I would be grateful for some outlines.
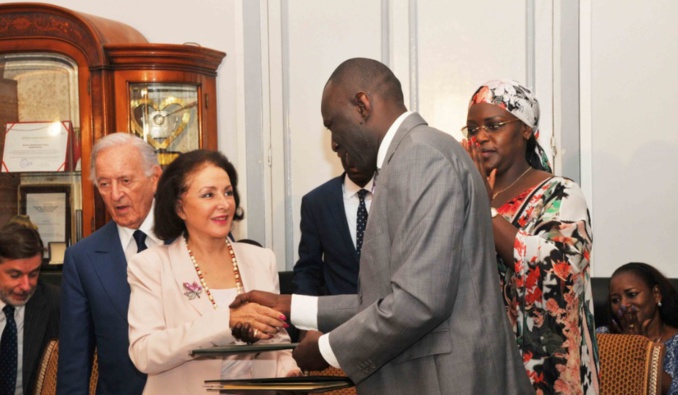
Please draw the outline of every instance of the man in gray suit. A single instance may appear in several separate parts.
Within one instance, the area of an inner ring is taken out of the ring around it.
[[[300,328],[317,328],[326,334],[311,331],[293,352],[301,369],[319,370],[330,364],[343,370],[356,383],[359,394],[534,394],[523,367],[500,297],[488,198],[484,182],[463,148],[450,136],[428,126],[421,116],[406,109],[399,81],[387,67],[375,60],[356,58],[342,63],[331,76],[324,89],[321,109],[324,123],[339,147],[338,153],[356,163],[376,163],[378,170],[375,191],[361,254],[358,294],[320,297],[273,295],[256,292],[241,296],[236,302],[254,301],[274,307],[291,317],[293,323]]]

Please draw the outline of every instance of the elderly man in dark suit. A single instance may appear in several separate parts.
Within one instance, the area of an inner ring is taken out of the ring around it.
[[[365,227],[372,198],[374,166],[363,168],[349,162],[345,156],[339,156],[345,173],[330,180],[311,191],[302,198],[301,209],[301,238],[299,246],[299,259],[294,268],[294,293],[306,295],[323,295],[356,294],[360,254]],[[333,140],[332,149],[336,151],[339,147]]]
[[[529,394],[534,392],[525,372],[500,298],[489,204],[484,181],[463,148],[449,135],[429,127],[419,114],[407,111],[399,81],[386,66],[374,60],[358,58],[341,63],[324,87],[321,109],[324,124],[338,145],[337,153],[360,165],[377,164],[377,185],[364,239],[357,295],[312,297],[299,295],[275,295],[254,291],[240,296],[236,302],[256,301],[291,315],[292,323],[303,329],[319,329],[326,334],[310,331],[292,353],[301,368],[317,370],[330,365],[342,368],[355,383],[359,394]]]
[[[161,171],[152,147],[136,136],[125,133],[114,133],[99,140],[93,148],[91,176],[112,219],[108,224],[66,250],[62,282],[62,308],[57,385],[57,395],[88,394],[94,350],[97,350],[99,374],[96,394],[118,395],[142,393],[147,377],[135,368],[129,357],[128,322],[127,318],[130,295],[130,289],[127,279],[127,260],[136,253],[161,242],[153,233],[153,218],[152,211],[155,191]]]
[[[58,338],[59,332],[59,289],[38,280],[43,256],[43,245],[40,236],[30,223],[26,224],[10,222],[0,229],[0,309],[5,314],[0,314],[0,388],[0,394],[32,394],[38,374],[40,360],[46,346],[50,340]]]

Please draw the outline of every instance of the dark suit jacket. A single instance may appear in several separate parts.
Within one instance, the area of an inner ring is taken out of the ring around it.
[[[357,290],[357,283],[359,268],[359,258],[349,231],[344,205],[342,187],[345,174],[332,179],[311,191],[302,198],[301,209],[301,238],[299,246],[299,259],[294,268],[294,275],[295,293],[309,295],[322,295],[355,294]]]
[[[59,338],[59,289],[52,285],[46,284],[39,280],[35,292],[26,305],[24,318],[23,349],[23,366],[22,379],[24,394],[32,394],[39,370],[40,361],[44,350],[50,340]]]
[[[127,316],[129,303],[130,289],[127,280],[127,264],[115,223],[111,221],[96,232],[67,249],[65,256],[62,281],[61,328],[57,385],[57,395],[87,394],[94,350],[97,347],[99,374],[96,394],[141,394],[147,377],[138,371],[131,362],[128,352],[129,345]]]

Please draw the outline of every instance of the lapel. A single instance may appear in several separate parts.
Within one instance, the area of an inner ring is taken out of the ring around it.
[[[45,333],[47,329],[47,325],[49,318],[49,314],[47,310],[47,302],[44,296],[41,283],[38,283],[35,292],[26,305],[24,319],[23,352],[23,370],[22,377],[25,389],[30,378],[29,376],[32,372],[33,361],[40,360],[40,350]]]
[[[381,168],[382,172],[389,162],[400,144],[410,131],[417,126],[423,125],[427,125],[426,121],[417,113],[413,113],[406,118],[405,118],[401,125],[398,129],[387,151],[384,162]],[[380,172],[379,176],[383,175]]]
[[[102,228],[98,240],[102,240],[96,246],[88,255],[89,260],[100,281],[102,288],[109,297],[111,304],[124,320],[127,321],[127,312],[129,304],[130,290],[127,280],[127,262],[121,244],[115,222],[111,221]]]
[[[173,243],[168,246],[168,253],[172,274],[182,294],[181,298],[186,301],[202,316],[210,313],[214,311],[212,304],[202,287],[198,276],[189,256],[184,237],[180,235]],[[199,296],[189,300],[187,293],[191,293],[186,285],[184,286],[185,282],[192,286],[197,285],[201,290]]]
[[[256,257],[253,257],[237,243],[232,243],[232,244],[236,257],[243,287],[246,292],[251,290],[260,289],[258,285],[258,278],[256,271],[257,265],[257,261]],[[262,271],[258,272],[259,276],[262,276]],[[252,265],[248,265],[248,262],[252,262]],[[262,265],[259,268],[266,266]]]
[[[335,178],[331,186],[326,202],[326,206],[332,220],[337,225],[331,229],[333,229],[338,233],[341,241],[345,247],[341,250],[346,251],[353,250],[352,258],[357,262],[359,258],[349,230],[343,196],[343,184],[346,174],[345,172],[342,176]],[[332,239],[337,240],[334,236]]]

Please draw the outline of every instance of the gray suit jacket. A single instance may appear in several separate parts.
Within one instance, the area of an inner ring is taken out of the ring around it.
[[[342,368],[356,384],[360,394],[534,394],[521,361],[514,336],[509,327],[499,288],[489,204],[484,182],[466,152],[451,136],[429,127],[419,114],[412,114],[403,122],[389,148],[377,180],[361,256],[358,294],[320,297],[318,319],[320,331],[329,333],[330,344]]]

